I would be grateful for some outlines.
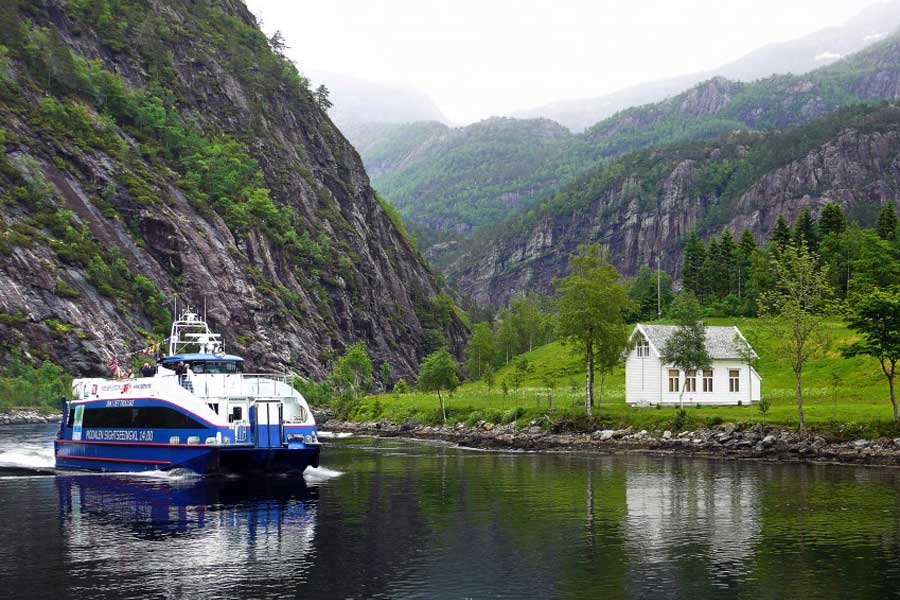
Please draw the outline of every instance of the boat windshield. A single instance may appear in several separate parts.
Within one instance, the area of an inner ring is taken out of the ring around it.
[[[204,361],[191,364],[191,369],[194,374],[234,374],[243,372],[242,363],[238,362],[226,362]]]

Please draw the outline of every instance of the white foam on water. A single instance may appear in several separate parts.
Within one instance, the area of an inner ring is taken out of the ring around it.
[[[25,446],[11,450],[0,451],[0,468],[46,470],[55,468],[55,462],[52,447],[29,447]]]
[[[321,430],[317,432],[317,436],[322,439],[341,439],[351,437],[353,436],[353,433],[345,432],[339,432],[321,431]]]
[[[188,469],[175,469],[165,471],[159,470],[143,471],[137,472],[117,473],[123,475],[139,478],[162,480],[175,481],[194,479],[199,479],[204,476]]]
[[[326,481],[340,476],[344,474],[343,472],[327,468],[328,467],[316,467],[318,468],[309,467],[303,472],[303,476],[307,483]]]

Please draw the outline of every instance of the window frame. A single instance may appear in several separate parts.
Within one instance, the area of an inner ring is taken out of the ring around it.
[[[637,358],[648,358],[650,354],[650,348],[648,339],[642,337],[638,342],[636,346],[637,354]]]
[[[685,376],[684,389],[685,393],[696,393],[696,387],[697,371],[688,371]]]
[[[702,388],[704,393],[713,393],[714,389],[714,373],[713,369],[704,369],[702,372]]]
[[[680,393],[680,370],[676,369],[668,369],[668,377],[669,393]],[[673,377],[673,373],[675,374]]]
[[[729,393],[740,393],[740,369],[729,369]]]

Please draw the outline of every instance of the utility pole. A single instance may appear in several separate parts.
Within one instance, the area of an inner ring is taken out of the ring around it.
[[[661,257],[657,256],[657,305],[658,303],[657,310],[658,319],[662,319],[661,302],[661,277],[660,262],[660,258]]]

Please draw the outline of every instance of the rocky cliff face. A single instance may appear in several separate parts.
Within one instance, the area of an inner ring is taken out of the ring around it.
[[[0,111],[3,115],[0,193],[0,358],[15,352],[56,361],[79,374],[100,373],[109,357],[147,344],[147,331],[160,326],[160,305],[178,295],[180,305],[206,306],[212,327],[224,332],[228,350],[245,355],[255,369],[281,368],[323,376],[334,356],[355,340],[366,341],[376,363],[389,362],[397,374],[409,377],[425,351],[421,342],[427,330],[439,330],[458,351],[466,333],[453,314],[440,318],[435,299],[441,289],[426,264],[376,200],[359,157],[305,88],[290,65],[271,50],[252,16],[239,0],[227,0],[211,5],[183,0],[101,3],[44,0],[32,3],[7,2],[0,14]],[[247,198],[217,197],[219,189],[252,189]],[[247,182],[226,181],[220,173],[242,173]],[[84,90],[114,90],[100,96]]]
[[[461,290],[481,303],[504,305],[511,297],[530,291],[551,292],[553,279],[566,273],[568,256],[581,244],[599,243],[610,252],[613,264],[625,275],[634,275],[642,265],[655,265],[658,258],[663,269],[677,277],[681,267],[681,242],[695,227],[708,236],[727,228],[737,235],[747,228],[762,242],[780,214],[792,221],[808,206],[816,213],[827,202],[839,202],[851,218],[871,224],[883,202],[893,202],[900,194],[900,112],[895,108],[873,109],[863,120],[847,117],[847,126],[828,139],[768,169],[760,167],[739,193],[728,196],[728,185],[738,177],[737,172],[774,155],[786,153],[791,140],[814,134],[813,126],[783,134],[750,134],[735,136],[716,143],[651,152],[614,165],[597,176],[600,181],[583,202],[568,208],[547,209],[541,218],[508,225],[515,233],[483,241],[476,253],[465,255],[451,267],[451,278]],[[711,175],[724,172],[734,174],[710,183]]]

